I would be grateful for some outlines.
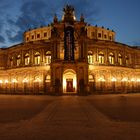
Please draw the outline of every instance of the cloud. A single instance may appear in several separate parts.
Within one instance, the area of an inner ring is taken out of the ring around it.
[[[6,0],[1,0],[0,7],[0,12],[4,11],[4,9],[5,9],[9,6],[9,2]]]
[[[140,46],[140,40],[136,40],[138,41],[133,41],[131,44],[134,46]]]
[[[16,32],[13,34],[14,31],[7,30],[4,32],[6,32],[8,39],[8,41],[9,39],[11,43],[13,43],[22,41],[23,32],[20,30]]]
[[[4,37],[0,35],[0,43],[5,43],[5,41]]]
[[[0,33],[1,33],[4,26],[3,17],[3,16],[5,13],[4,14],[4,9],[5,9],[7,4],[3,1],[5,0],[2,0],[0,6],[0,15],[3,15],[1,16],[0,17]]]
[[[98,13],[98,11],[96,7],[94,2],[90,0],[59,0],[59,3],[58,0],[33,0],[27,1],[29,0],[23,0],[25,1],[21,3],[21,7],[20,7],[18,16],[15,18],[8,16],[7,17],[6,21],[8,25],[8,29],[5,30],[5,32],[8,38],[8,41],[13,43],[17,42],[21,42],[24,31],[28,30],[29,28],[32,29],[36,27],[45,26],[51,23],[54,15],[55,13],[57,14],[59,19],[61,19],[63,12],[62,10],[65,5],[68,4],[74,6],[76,13],[77,16],[80,17],[80,14],[83,13],[87,20],[90,19],[90,21],[93,19],[94,15]],[[2,27],[1,24],[0,27]]]
[[[50,20],[52,17],[50,10],[47,10],[48,5],[43,0],[39,1],[30,1],[23,3],[22,7],[21,5],[20,14],[16,21],[8,17],[7,20],[8,25],[10,28],[6,30],[7,38],[8,36],[9,41],[13,43],[16,42],[22,41],[23,32],[29,29],[29,28],[33,28],[41,26],[46,26],[48,21],[50,22]],[[9,29],[13,27],[16,29],[16,32],[11,30],[12,29]],[[14,37],[13,35],[14,33]]]
[[[0,19],[0,34],[1,32],[3,27],[3,23]]]
[[[140,46],[140,39],[136,38],[138,39],[133,39],[130,41],[126,42],[126,44],[129,44],[131,46]]]

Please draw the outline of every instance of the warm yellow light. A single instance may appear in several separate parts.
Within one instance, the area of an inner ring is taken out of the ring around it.
[[[77,90],[77,80],[76,75],[74,71],[70,69],[71,70],[66,70],[68,71],[64,73],[63,78],[63,91],[66,92],[67,84],[67,79],[72,79],[73,83],[73,88],[75,93]]]
[[[114,82],[118,81],[117,80],[116,78],[112,77],[111,81]]]
[[[28,83],[29,80],[26,78],[24,80],[23,78],[23,83]]]
[[[75,90],[77,86],[76,76],[74,76],[73,81],[73,86]]]
[[[13,78],[12,83],[17,83],[18,82],[15,78],[14,80]]]
[[[0,80],[0,84],[4,83],[2,82],[4,81]]]
[[[75,16],[73,17],[76,22],[76,17]]]
[[[40,78],[36,78],[34,82],[41,82],[41,79]]]
[[[46,67],[46,70],[50,70],[50,65],[46,65],[45,69]]]
[[[45,82],[50,82],[51,78],[51,77],[52,76],[48,75],[47,74]]]
[[[137,82],[140,82],[140,79],[137,79]]]
[[[126,77],[122,79],[122,82],[124,82],[128,81],[128,77],[127,79]]]
[[[66,80],[67,79],[63,78],[63,90],[66,91]]]
[[[100,81],[105,82],[106,80],[105,79],[101,77],[101,78],[98,79],[98,81]]]
[[[89,70],[93,70],[94,69],[94,65],[89,65]]]
[[[89,82],[94,82],[93,76],[92,75],[88,75],[90,76],[87,78],[89,78]]]
[[[133,78],[132,77],[131,82],[134,82],[136,80]]]
[[[5,83],[8,83],[10,81],[6,80],[5,79]]]

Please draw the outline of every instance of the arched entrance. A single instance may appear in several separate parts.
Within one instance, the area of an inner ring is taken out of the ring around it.
[[[63,93],[76,93],[77,91],[77,81],[76,72],[75,71],[71,69],[68,69],[64,71],[63,76]]]

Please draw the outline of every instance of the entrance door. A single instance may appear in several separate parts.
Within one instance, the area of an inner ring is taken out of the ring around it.
[[[68,92],[72,93],[76,93],[77,91],[77,81],[76,72],[75,71],[71,69],[68,69],[64,71],[63,76],[63,93],[68,93]]]
[[[66,79],[66,92],[73,92],[74,91],[73,86],[73,79]]]

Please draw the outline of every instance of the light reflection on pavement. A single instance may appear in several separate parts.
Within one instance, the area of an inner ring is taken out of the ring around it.
[[[0,140],[37,140],[54,140],[58,139],[65,140],[126,140],[124,139],[130,140],[134,139],[139,140],[140,136],[140,122],[138,118],[140,118],[139,110],[140,104],[140,95],[139,94],[135,95],[104,95],[80,96],[62,96],[58,97],[52,96],[8,96],[0,95]]]

